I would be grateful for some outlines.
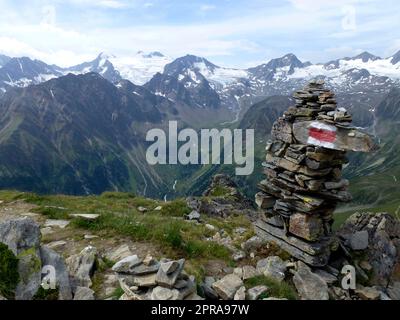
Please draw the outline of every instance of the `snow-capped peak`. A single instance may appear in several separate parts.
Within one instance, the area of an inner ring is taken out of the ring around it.
[[[138,85],[142,85],[147,82],[158,72],[163,72],[164,66],[172,61],[172,59],[168,57],[157,51],[148,53],[141,51],[139,51],[131,56],[121,57],[114,57],[116,56],[109,57],[109,60],[119,72],[122,78],[126,79]]]
[[[115,56],[115,55],[103,52],[102,52],[97,56],[96,60],[109,60],[116,57]]]
[[[361,60],[365,63],[369,61],[373,61],[380,60],[381,58],[370,53],[365,51],[365,52],[362,53],[348,60]]]

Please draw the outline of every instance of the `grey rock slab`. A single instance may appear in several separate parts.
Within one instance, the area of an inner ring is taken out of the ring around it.
[[[221,298],[225,300],[229,300],[233,299],[236,292],[242,285],[243,287],[243,281],[237,276],[233,274],[229,274],[214,283],[213,283],[212,287],[218,294]]]
[[[298,261],[297,266],[297,270],[294,274],[293,278],[293,282],[298,292],[303,300],[329,300],[328,286],[324,279],[312,272],[310,268],[306,264],[301,261]]]
[[[234,296],[234,299],[232,300],[246,300],[246,290],[245,286],[243,286],[239,288],[236,292]]]
[[[82,250],[79,254],[73,255],[66,259],[66,263],[68,268],[69,273],[73,280],[73,286],[90,287],[92,284],[91,277],[94,271],[95,264],[97,257],[97,248],[89,246]]]
[[[314,273],[321,277],[325,282],[329,285],[333,284],[338,281],[338,278],[330,273],[321,269],[317,269],[313,271],[315,272]]]
[[[213,290],[212,286],[215,281],[216,280],[212,277],[205,277],[204,281],[203,282],[200,286],[201,290],[203,291],[204,295],[207,299],[216,300],[218,299],[218,295],[214,289]]]
[[[195,220],[199,221],[201,217],[200,213],[198,211],[194,210],[191,212],[187,215],[186,214],[186,219],[189,220]]]
[[[116,262],[121,260],[129,256],[131,256],[133,255],[128,245],[124,244],[116,248],[114,248],[107,253],[106,254],[106,258],[111,261],[115,261]]]
[[[136,255],[133,255],[126,257],[116,263],[112,268],[112,269],[114,272],[123,273],[130,273],[131,270],[142,263],[142,260]]]
[[[253,278],[261,274],[252,266],[247,265],[242,267],[242,278],[243,280],[247,280],[251,278]]]
[[[15,300],[30,300],[36,293],[41,283],[41,271],[42,265],[39,248],[40,244],[41,236],[39,225],[31,218],[24,217],[24,218],[11,219],[0,223],[0,242],[5,244],[19,260],[18,263],[18,272],[20,277],[20,281],[17,286],[15,296]]]
[[[181,288],[177,288],[177,289],[179,292],[179,299],[182,300],[186,298],[188,296],[194,293],[197,293],[197,287],[195,281],[192,279],[188,279],[186,282],[186,286],[185,286]]]
[[[171,289],[159,286],[156,286],[152,291],[151,296],[151,300],[178,300],[179,298],[179,291],[175,289]]]
[[[287,267],[286,263],[279,257],[277,256],[270,256],[266,258],[258,261],[257,264],[257,270],[262,274],[266,276],[274,279],[280,282],[284,280]]]
[[[69,225],[71,221],[67,220],[51,219],[47,219],[44,225],[44,227],[58,227],[62,229],[63,229]]]
[[[168,275],[172,273],[178,269],[180,265],[177,261],[168,261],[170,262],[165,262],[160,264],[160,267],[164,273]]]
[[[127,273],[133,275],[143,275],[147,274],[154,273],[158,272],[160,264],[158,263],[154,263],[154,264],[147,266],[145,264],[137,265],[136,267],[132,267]]]
[[[368,247],[369,241],[369,235],[367,230],[363,230],[361,231],[357,231],[353,234],[351,235],[350,240],[350,245],[353,250],[364,250]]]
[[[94,293],[94,291],[89,288],[85,287],[79,287],[79,285],[76,289],[74,297],[73,301],[74,300],[95,300]]]
[[[51,249],[60,249],[64,247],[67,243],[66,241],[60,240],[58,241],[54,241],[47,244],[46,247],[50,248]]]
[[[164,271],[165,267],[163,269],[163,264],[166,264],[164,263],[160,263],[160,267],[156,275],[156,281],[159,285],[171,288],[173,287],[183,269],[185,261],[185,259],[181,259],[175,262],[177,262],[178,263],[178,267],[171,273],[168,274]],[[169,271],[169,267],[165,270]],[[167,265],[171,262],[166,262]]]
[[[156,276],[158,275],[154,273],[152,274],[150,274],[138,276],[134,276],[133,279],[133,285],[140,287],[152,287],[157,285]]]
[[[19,218],[17,219],[7,220],[1,223],[0,224],[0,242],[6,244],[11,251],[16,255],[17,255],[21,252],[31,248],[39,248],[41,239],[40,230],[38,225],[33,219],[29,218]]]
[[[260,285],[249,289],[247,292],[247,298],[250,300],[256,300],[263,294],[268,292],[269,290],[268,286]]]
[[[97,220],[100,216],[100,214],[70,214],[69,216],[73,218],[79,218],[90,221],[94,221]]]
[[[387,289],[389,297],[394,300],[400,300],[400,282],[394,282],[394,283],[389,285],[388,289]]]

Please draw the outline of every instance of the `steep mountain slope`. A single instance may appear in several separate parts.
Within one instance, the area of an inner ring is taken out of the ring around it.
[[[13,188],[43,192],[76,194],[99,193],[105,190],[132,190],[141,193],[155,194],[159,188],[167,188],[153,168],[146,165],[144,144],[146,131],[153,126],[157,127],[168,116],[159,109],[168,109],[169,104],[168,100],[153,95],[141,87],[142,92],[137,92],[135,85],[127,83],[121,85],[121,90],[94,72],[77,76],[71,74],[42,84],[21,89],[11,89],[0,101],[0,188]]]
[[[375,152],[365,155],[354,155],[351,159],[350,165],[346,170],[346,175],[352,179],[351,189],[354,196],[354,204],[367,205],[395,212],[397,210],[400,214],[400,110],[400,89],[393,89],[381,103],[376,108],[375,114],[376,114],[375,124],[371,130],[376,136],[376,140],[379,144],[379,149]]]
[[[32,60],[26,57],[20,58],[12,58],[3,60],[6,62],[0,69],[0,92],[4,92],[12,87],[25,87],[31,84],[37,84],[62,75],[62,72],[55,66],[50,66],[39,60]]]
[[[237,127],[244,130],[249,129],[254,129],[255,133],[255,157],[254,162],[255,166],[254,171],[250,176],[235,176],[235,172],[234,166],[230,165],[210,166],[202,166],[198,171],[194,172],[190,178],[178,182],[177,186],[178,194],[201,194],[204,190],[212,176],[217,173],[225,173],[232,177],[249,197],[253,198],[262,169],[262,163],[264,160],[266,143],[270,136],[272,125],[275,121],[289,106],[293,104],[293,100],[289,97],[285,96],[271,96],[251,106],[245,114]]]
[[[0,68],[6,64],[11,58],[5,55],[0,54]]]
[[[207,60],[189,55],[175,60],[171,63],[166,65],[163,73],[158,73],[144,86],[148,89],[157,94],[168,98],[173,101],[181,102],[193,107],[201,108],[214,109],[219,108],[221,104],[220,97],[207,80],[200,72],[195,63],[204,63],[207,68],[213,69],[216,67]]]

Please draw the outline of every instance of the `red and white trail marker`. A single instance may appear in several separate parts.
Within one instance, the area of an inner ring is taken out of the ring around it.
[[[293,123],[293,134],[295,138],[299,143],[323,147],[329,149],[346,151],[347,150],[366,152],[371,151],[375,145],[370,136],[356,129],[348,129],[334,126],[321,121],[302,121]]]
[[[336,149],[334,144],[336,140],[337,136],[337,127],[333,126],[320,122],[315,121],[311,123],[308,130],[308,136],[307,144],[319,146],[331,149]]]

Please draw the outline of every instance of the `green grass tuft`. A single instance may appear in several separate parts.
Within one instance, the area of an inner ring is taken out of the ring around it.
[[[110,199],[131,199],[136,197],[137,196],[133,193],[116,192],[110,191],[106,191],[101,194],[100,197]]]
[[[189,214],[191,210],[188,207],[185,200],[183,199],[179,199],[172,201],[163,205],[161,210],[161,214],[165,216],[178,217],[182,217],[187,214]]]
[[[265,276],[258,276],[245,280],[245,286],[247,290],[251,288],[259,285],[263,285],[267,286],[270,290],[267,294],[261,295],[259,299],[267,298],[268,297],[285,298],[289,300],[297,300],[297,295],[295,289],[291,285],[284,281],[280,282]]]
[[[69,215],[67,211],[65,210],[53,207],[36,207],[38,208],[34,208],[30,211],[35,212],[44,215],[50,219],[68,219],[69,217]]]

